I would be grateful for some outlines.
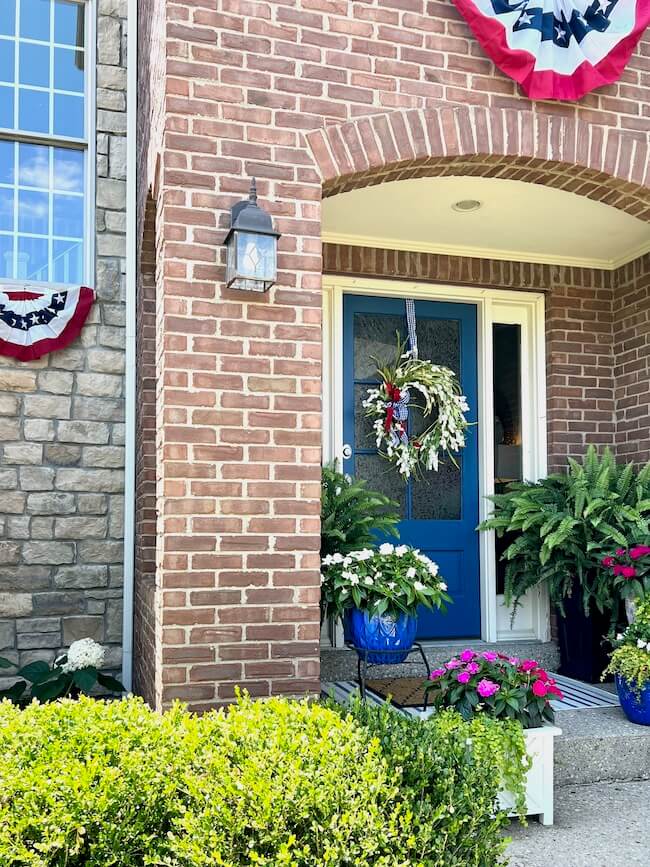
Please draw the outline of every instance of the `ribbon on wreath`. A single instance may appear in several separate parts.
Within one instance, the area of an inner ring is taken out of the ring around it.
[[[386,383],[386,389],[388,400],[386,407],[386,417],[384,423],[384,430],[391,435],[391,445],[408,444],[408,406],[410,399],[410,395],[407,389],[401,390],[395,385],[391,383]],[[407,328],[411,357],[417,360],[418,354],[415,309],[415,303],[413,299],[405,299]]]
[[[406,425],[408,418],[408,405],[410,398],[408,390],[401,390],[396,386],[390,383],[386,383],[386,389],[389,401],[386,408],[386,416],[384,424],[385,431],[391,434],[391,439],[394,446],[400,443],[407,444],[408,440]]]

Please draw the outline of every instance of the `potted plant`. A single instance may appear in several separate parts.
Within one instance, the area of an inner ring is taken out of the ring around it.
[[[570,459],[567,473],[554,474],[537,482],[512,483],[505,493],[491,497],[494,507],[493,514],[479,526],[479,530],[494,530],[499,536],[514,534],[502,557],[505,562],[505,602],[513,605],[513,618],[523,596],[531,589],[543,585],[548,589],[550,600],[557,608],[562,674],[595,683],[607,662],[602,640],[618,617],[620,598],[608,573],[602,567],[602,559],[615,543],[623,548],[634,534],[649,535],[647,515],[650,510],[650,463],[638,472],[633,465],[618,466],[607,448],[600,458],[592,445],[581,463]]]
[[[398,503],[378,492],[368,489],[365,480],[355,479],[339,471],[336,462],[322,467],[321,499],[321,559],[336,554],[345,555],[352,551],[376,546],[382,537],[398,537],[397,524],[400,519]],[[326,583],[322,585],[321,600],[321,623],[328,616],[340,613],[329,597],[330,585]]]
[[[344,555],[338,552],[322,558],[322,591],[330,611],[339,615],[349,610],[350,637],[355,648],[364,653],[368,662],[379,664],[397,663],[405,660],[414,642],[417,626],[417,610],[420,605],[444,610],[446,602],[452,601],[446,592],[448,586],[439,578],[437,565],[418,550],[405,545],[396,546],[384,542],[378,549],[364,548]]]
[[[454,708],[467,720],[478,714],[486,714],[497,719],[514,720],[521,724],[524,731],[528,764],[526,782],[525,815],[538,815],[542,824],[553,824],[553,758],[554,738],[562,732],[554,724],[554,713],[550,703],[553,697],[561,698],[562,694],[552,677],[532,659],[523,660],[491,651],[478,652],[468,648],[432,672],[425,690],[434,709]],[[515,814],[515,798],[511,792],[503,792],[500,797],[501,806]]]
[[[634,622],[621,634],[616,637],[609,664],[603,676],[610,674],[614,675],[617,690],[622,709],[631,722],[642,725],[650,725],[650,598],[637,601]]]

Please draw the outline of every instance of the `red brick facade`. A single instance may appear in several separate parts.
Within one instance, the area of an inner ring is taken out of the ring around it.
[[[154,598],[137,603],[154,610],[157,704],[181,697],[200,707],[230,700],[239,682],[257,695],[318,690],[318,525],[321,424],[321,197],[368,184],[424,175],[477,174],[543,183],[593,198],[648,220],[649,42],[643,42],[619,84],[585,98],[579,105],[534,104],[518,95],[516,85],[493,69],[451,3],[400,0],[269,2],[246,0],[150,0],[141,18],[143,143],[140,168],[141,227],[148,189],[156,203],[157,247],[156,277],[157,561]],[[638,415],[642,345],[634,346],[637,356],[613,368],[614,355],[636,325],[619,305],[610,274],[511,264],[499,266],[498,281],[550,289],[548,311],[551,454],[559,462],[588,439],[616,440],[632,454],[642,430]],[[269,209],[281,234],[278,284],[267,296],[256,297],[224,289],[224,241],[231,206],[246,194],[251,176],[257,176],[261,203]],[[461,282],[480,281],[495,265],[466,260],[457,266]],[[628,267],[624,292],[633,297],[648,271]],[[427,279],[441,280],[449,262],[427,262]],[[626,412],[616,420],[615,398]]]

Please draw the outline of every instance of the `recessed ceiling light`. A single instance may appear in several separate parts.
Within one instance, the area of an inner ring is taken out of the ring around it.
[[[483,203],[481,201],[473,199],[463,199],[465,200],[460,200],[452,204],[452,209],[461,213],[468,213],[476,211],[481,208]]]

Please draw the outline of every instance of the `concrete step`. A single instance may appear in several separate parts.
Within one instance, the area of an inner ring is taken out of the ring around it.
[[[576,710],[561,710],[556,713],[556,723],[562,730],[563,734],[555,740],[555,787],[590,784],[602,781],[623,781],[650,780],[650,727],[633,724],[626,719],[620,707]]]

